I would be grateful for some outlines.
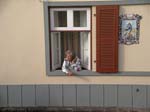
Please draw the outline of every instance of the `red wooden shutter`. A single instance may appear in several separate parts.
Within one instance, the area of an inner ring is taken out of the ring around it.
[[[118,32],[119,10],[119,6],[97,6],[96,9],[96,68],[97,72],[118,72],[118,36],[119,30]]]

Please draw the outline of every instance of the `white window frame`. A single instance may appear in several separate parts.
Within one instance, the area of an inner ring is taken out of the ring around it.
[[[51,55],[52,57],[52,70],[54,70],[60,67],[61,67],[61,41],[60,32],[52,32],[51,35],[51,49],[53,54]],[[59,52],[58,64],[55,64],[54,61],[56,57],[55,58],[54,52],[56,52],[54,48],[54,44],[56,43],[52,43],[55,41],[53,39],[55,38],[53,34],[58,34],[58,38],[57,36],[58,40],[58,44],[59,48],[57,48]]]
[[[91,24],[91,9],[89,8],[50,8],[50,19],[51,27],[51,31],[67,31],[65,30],[70,31],[79,31],[77,30],[83,31],[87,31],[91,30],[91,26],[90,28]],[[87,26],[85,27],[74,27],[73,24],[74,20],[73,22],[73,12],[76,11],[87,11]],[[67,27],[55,27],[54,24],[54,11],[66,11],[67,13]]]
[[[89,55],[88,59],[89,57],[88,61],[88,65],[86,65],[83,63],[82,62],[82,66],[89,70],[91,70],[91,54],[90,56],[91,52],[91,37],[90,39],[91,34],[92,33],[88,32],[88,45],[89,45],[87,49],[88,49],[88,57]],[[82,46],[82,41],[80,41],[81,46],[81,50],[83,49]],[[83,52],[81,51],[81,57],[84,56]],[[81,31],[80,35],[81,37],[81,33],[82,33]],[[81,61],[82,61],[82,60],[81,59]]]

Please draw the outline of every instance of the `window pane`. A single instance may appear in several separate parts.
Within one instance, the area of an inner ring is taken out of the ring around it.
[[[80,32],[81,36],[80,34],[81,42],[81,56],[82,58],[81,59],[83,66],[84,67],[88,69],[89,67],[89,41],[88,37],[89,33],[87,32]]]
[[[87,27],[87,12],[85,11],[74,11],[73,15],[74,17],[73,16],[74,20],[74,27]]]
[[[54,26],[57,27],[67,27],[67,12],[65,11],[54,11]]]

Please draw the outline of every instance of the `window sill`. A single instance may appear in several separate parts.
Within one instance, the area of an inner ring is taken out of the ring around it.
[[[76,72],[75,71],[74,76],[150,76],[150,72],[136,72],[138,71],[132,72],[125,72],[111,73],[98,73],[93,71],[87,70],[81,70],[83,71]],[[65,73],[60,70],[55,70],[57,71],[50,72],[49,71],[48,76],[67,76]]]

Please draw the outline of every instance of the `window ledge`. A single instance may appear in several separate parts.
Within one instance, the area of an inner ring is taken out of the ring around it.
[[[150,72],[137,72],[139,71],[131,72],[125,72],[111,73],[100,73],[88,70],[81,70],[83,71],[75,72],[74,71],[74,76],[150,76]],[[55,70],[57,71],[50,72],[49,71],[48,76],[67,76],[65,73],[60,70]]]

